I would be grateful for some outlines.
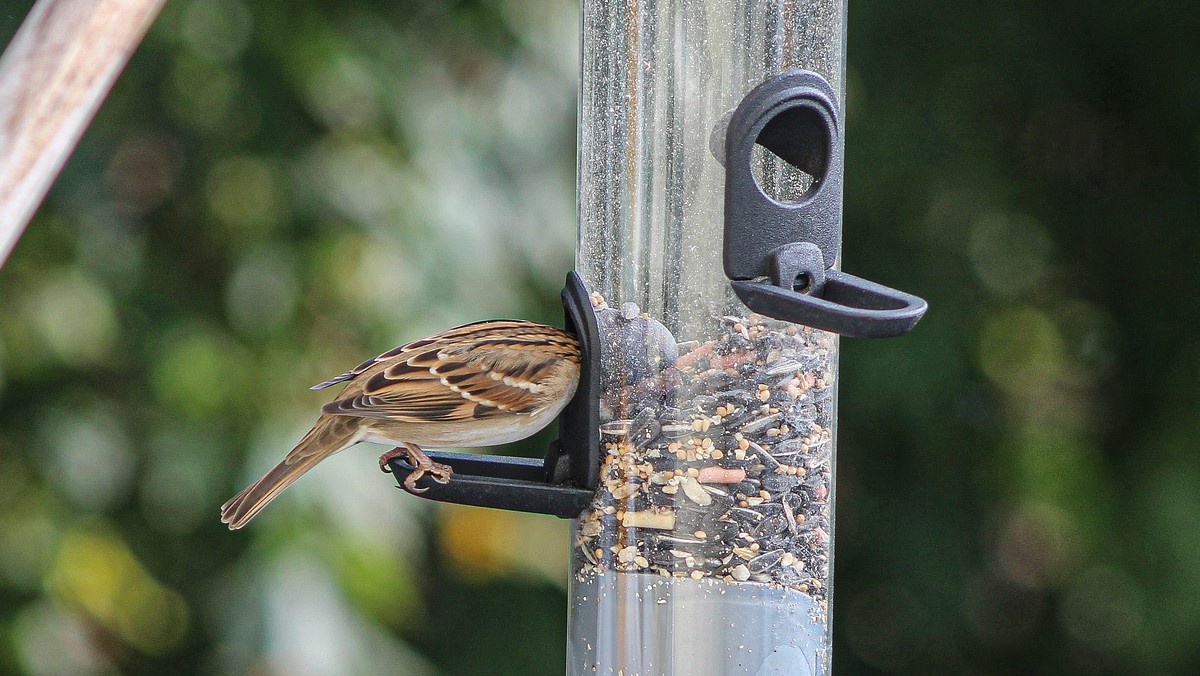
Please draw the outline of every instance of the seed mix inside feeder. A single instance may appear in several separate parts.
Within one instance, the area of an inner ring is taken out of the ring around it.
[[[613,571],[784,587],[808,594],[824,612],[829,570],[830,468],[834,335],[757,315],[713,317],[715,339],[678,344],[664,326],[628,303],[616,311],[597,294],[592,299],[602,331],[603,388],[600,431],[604,461],[599,492],[581,519],[575,542],[577,576],[581,578]]]

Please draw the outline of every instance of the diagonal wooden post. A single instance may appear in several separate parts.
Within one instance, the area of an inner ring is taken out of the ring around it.
[[[4,262],[114,82],[163,5],[164,0],[38,0],[0,59],[0,267]]]

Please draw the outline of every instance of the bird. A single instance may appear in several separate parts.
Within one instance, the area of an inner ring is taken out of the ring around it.
[[[342,374],[309,388],[319,390],[346,383],[335,399],[324,406],[315,424],[278,465],[221,506],[221,521],[232,530],[241,529],[286,488],[323,459],[366,440],[396,446],[379,457],[380,468],[388,472],[388,461],[405,455],[415,468],[403,482],[406,491],[423,492],[415,483],[425,475],[444,485],[452,477],[451,467],[433,461],[421,447],[483,447],[516,441],[534,434],[554,420],[574,395],[580,372],[580,344],[575,335],[564,330],[524,320],[488,320],[459,326],[391,349]]]

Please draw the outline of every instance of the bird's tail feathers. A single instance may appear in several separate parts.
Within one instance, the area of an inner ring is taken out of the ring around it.
[[[319,462],[361,440],[361,435],[353,424],[346,424],[345,420],[323,416],[282,461],[259,479],[226,502],[221,508],[221,521],[232,530],[242,528],[285,489]]]

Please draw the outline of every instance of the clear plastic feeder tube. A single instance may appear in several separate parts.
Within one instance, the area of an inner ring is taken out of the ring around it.
[[[602,472],[597,498],[574,524],[568,674],[806,675],[828,673],[837,355],[837,336],[752,314],[733,297],[722,266],[724,172],[720,159],[726,116],[753,87],[774,74],[799,68],[817,71],[842,91],[845,0],[583,0],[579,157],[580,235],[576,266],[592,290],[604,346],[601,413]],[[805,178],[766,152],[755,176],[769,195],[801,194]]]

